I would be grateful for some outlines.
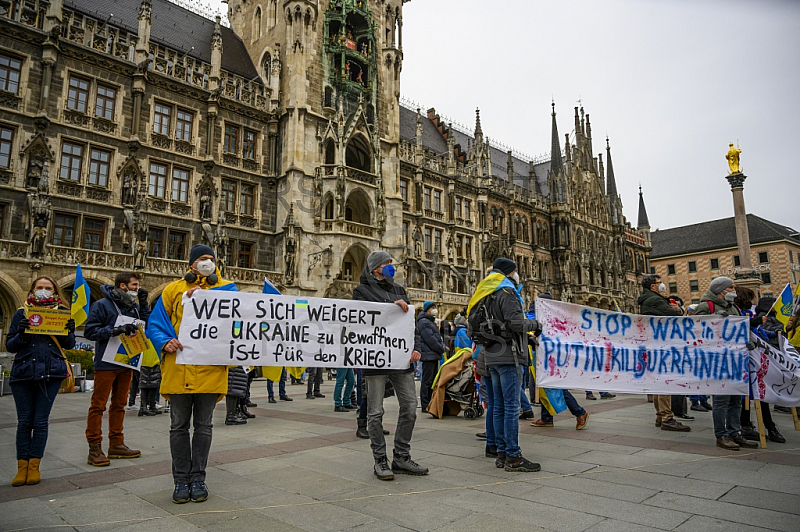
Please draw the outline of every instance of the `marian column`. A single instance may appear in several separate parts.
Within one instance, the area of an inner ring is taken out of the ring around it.
[[[728,161],[730,172],[726,177],[732,189],[736,232],[740,264],[734,276],[736,284],[750,288],[757,292],[762,283],[760,277],[754,270],[752,266],[749,233],[747,222],[743,190],[744,183],[746,176],[741,172],[740,163],[740,150],[730,143],[726,157]]]

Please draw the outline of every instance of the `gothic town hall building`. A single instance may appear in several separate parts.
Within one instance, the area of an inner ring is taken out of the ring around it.
[[[400,103],[404,0],[228,0],[230,28],[166,0],[13,0],[0,6],[0,346],[14,310],[23,302],[32,278],[49,274],[69,294],[78,262],[94,291],[121,270],[139,270],[152,298],[187,269],[188,249],[197,242],[214,246],[225,275],[246,291],[260,291],[265,276],[287,293],[324,297],[349,298],[371,250],[389,250],[414,303],[435,299],[446,318],[462,308],[495,257],[506,256],[518,262],[527,302],[544,289],[565,301],[632,311],[638,291],[635,280],[649,267],[650,235],[641,194],[637,229],[623,217],[608,144],[605,155],[595,152],[589,115],[576,107],[572,135],[558,136],[555,106],[550,110],[552,135],[549,160],[527,160],[486,140],[477,111],[474,132],[455,129],[433,109],[419,110]]]

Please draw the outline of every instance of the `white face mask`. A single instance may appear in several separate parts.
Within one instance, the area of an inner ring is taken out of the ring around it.
[[[511,277],[518,286],[520,284],[520,280],[519,273],[515,271],[512,275]]]
[[[128,289],[127,294],[133,298],[138,298],[138,290],[129,290]]]
[[[724,295],[724,299],[728,302],[734,302],[734,301],[736,298],[736,292],[728,292]]]
[[[438,309],[435,308],[430,311],[430,315],[434,317],[438,315]]]
[[[35,290],[34,295],[36,298],[41,300],[50,298],[53,294],[53,292],[45,289]]]
[[[210,259],[205,259],[197,262],[197,269],[200,274],[206,277],[214,273],[216,268],[214,262]]]
[[[665,284],[664,283],[660,283],[658,287],[658,289],[659,293],[663,293],[662,294],[667,292],[667,288]]]

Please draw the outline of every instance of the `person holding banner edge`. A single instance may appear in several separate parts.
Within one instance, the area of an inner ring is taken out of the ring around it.
[[[666,288],[660,280],[660,276],[655,274],[648,274],[643,277],[641,282],[643,290],[637,301],[639,305],[639,313],[643,315],[662,316],[679,316],[683,314],[677,304],[671,304],[661,293],[661,287]],[[684,432],[691,431],[690,427],[676,421],[672,412],[670,395],[653,394],[653,402],[656,412],[655,426],[667,431],[679,431]]]
[[[212,422],[214,407],[227,394],[228,380],[228,366],[196,365],[176,365],[177,351],[183,348],[177,336],[183,316],[182,298],[185,293],[189,298],[197,290],[215,290],[238,291],[234,282],[222,279],[216,264],[214,251],[207,245],[194,245],[190,251],[189,270],[182,279],[174,281],[166,286],[159,301],[153,309],[147,330],[148,337],[161,357],[162,377],[160,392],[171,404],[170,447],[172,459],[172,471],[175,487],[172,498],[174,503],[201,502],[208,498],[208,489],[205,483],[207,462],[212,440]],[[191,437],[188,430],[193,421],[194,431]]]
[[[749,448],[756,448],[757,444],[749,441],[742,437],[740,422],[742,403],[742,397],[738,395],[714,395],[712,399],[712,415],[717,446],[727,450],[738,450],[742,447]],[[695,315],[715,315],[723,317],[734,316],[739,316],[741,312],[734,303],[737,296],[733,280],[727,277],[721,276],[713,279],[710,284],[709,289],[702,298],[695,311]]]
[[[45,308],[68,308],[63,304],[64,298],[57,284],[49,277],[41,276],[32,281],[25,305],[16,311],[12,318],[6,342],[7,351],[15,354],[9,381],[17,412],[16,453],[18,470],[11,484],[15,487],[38,484],[41,477],[39,469],[47,441],[50,411],[58,393],[62,380],[69,375],[63,350],[75,347],[75,320],[69,319],[65,325],[65,334],[56,336],[29,333],[30,323],[26,315],[26,309]]]
[[[410,444],[416,419],[416,390],[412,364],[420,359],[421,339],[418,331],[415,327],[415,344],[410,359],[410,366],[404,370],[362,369],[363,380],[366,385],[367,417],[367,427],[374,460],[374,473],[381,481],[393,480],[394,474],[427,475],[429,470],[413,461],[410,455]],[[406,313],[409,309],[409,300],[405,289],[393,281],[395,270],[392,257],[386,251],[373,251],[367,257],[365,266],[360,278],[360,283],[354,290],[352,300],[397,304]],[[386,444],[382,422],[384,393],[387,382],[393,386],[399,405],[399,413],[394,442],[393,460],[390,469],[386,453]]]
[[[110,462],[109,458],[137,458],[141,456],[141,451],[128,448],[124,441],[123,426],[125,414],[125,408],[133,372],[131,368],[108,362],[103,360],[110,338],[124,334],[132,334],[138,330],[132,322],[117,326],[117,320],[120,315],[147,322],[150,312],[146,299],[147,292],[140,290],[139,275],[133,272],[123,272],[116,275],[114,285],[102,285],[100,289],[105,297],[95,302],[91,307],[84,329],[84,335],[88,339],[96,342],[96,352],[94,358],[95,378],[90,407],[87,415],[86,436],[89,449],[87,463],[94,466],[108,466]],[[108,415],[109,437],[108,455],[104,454],[102,448],[102,419],[110,396],[111,402]]]

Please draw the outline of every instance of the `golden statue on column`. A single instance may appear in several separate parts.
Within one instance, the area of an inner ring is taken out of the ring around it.
[[[729,143],[729,150],[725,157],[727,159],[730,170],[730,174],[736,174],[741,173],[740,162],[740,154],[742,150],[738,148],[734,147],[734,143]]]

